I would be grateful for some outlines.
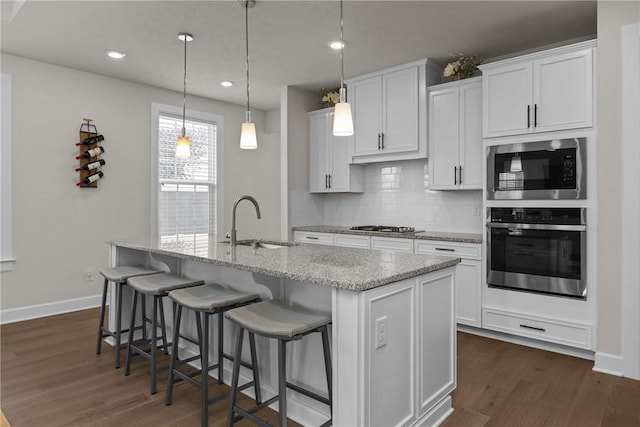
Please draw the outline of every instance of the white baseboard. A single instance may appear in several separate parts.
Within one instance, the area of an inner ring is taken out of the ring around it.
[[[618,355],[611,354],[602,352],[596,352],[595,357],[595,364],[593,370],[599,372],[612,375],[619,376],[623,376],[624,368],[623,357]]]
[[[43,304],[29,306],[3,310],[0,311],[0,324],[5,324],[45,317],[60,314],[77,311],[100,306],[101,302],[101,294],[92,296]]]

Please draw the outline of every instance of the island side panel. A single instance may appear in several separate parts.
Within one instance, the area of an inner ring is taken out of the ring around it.
[[[438,424],[452,412],[450,394],[456,387],[456,349],[454,267],[449,268],[418,277],[419,297],[418,309],[419,313],[420,331],[418,341],[420,348],[419,354],[418,411],[418,425],[431,425]]]

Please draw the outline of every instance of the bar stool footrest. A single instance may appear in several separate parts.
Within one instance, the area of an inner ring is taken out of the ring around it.
[[[327,405],[331,405],[329,399],[318,394],[291,383],[290,382],[286,382],[286,386],[291,389],[295,391],[305,395]]]

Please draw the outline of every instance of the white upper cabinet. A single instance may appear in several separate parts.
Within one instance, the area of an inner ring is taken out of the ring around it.
[[[352,137],[335,136],[332,134],[333,122],[333,108],[309,112],[309,191],[313,193],[344,192],[363,192],[363,171],[361,166],[350,166]]]
[[[352,108],[354,122],[353,163],[365,163],[422,158],[426,158],[427,153],[426,134],[426,86],[439,80],[439,69],[431,61],[423,60],[347,80],[349,98]]]
[[[484,160],[482,153],[482,92],[481,77],[429,87],[429,166],[430,188],[439,190],[458,189],[482,189],[482,164]]]
[[[588,41],[480,66],[483,72],[483,134],[486,138],[589,127],[593,126],[593,61],[595,41]]]

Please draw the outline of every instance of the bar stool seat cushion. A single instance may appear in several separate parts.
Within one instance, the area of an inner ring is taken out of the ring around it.
[[[168,292],[176,289],[201,285],[205,283],[201,280],[197,280],[184,277],[180,277],[169,274],[164,273],[160,274],[156,274],[143,276],[138,276],[128,279],[127,283],[138,292],[149,295],[162,295]]]
[[[170,298],[188,309],[204,311],[210,311],[216,309],[235,305],[255,300],[261,297],[257,294],[252,294],[240,292],[225,288],[218,284],[206,284],[204,285],[174,290],[169,293]]]
[[[275,300],[269,300],[234,309],[226,312],[226,317],[237,323],[243,328],[258,334],[267,336],[292,338],[297,335],[302,335],[324,325],[331,323],[331,317],[327,315],[318,313],[311,312],[307,309],[288,306],[281,301]]]
[[[100,270],[100,274],[106,279],[112,282],[123,282],[132,277],[146,275],[161,273],[163,272],[162,270],[154,269],[136,265],[133,266],[121,266],[109,268],[105,268]]]

